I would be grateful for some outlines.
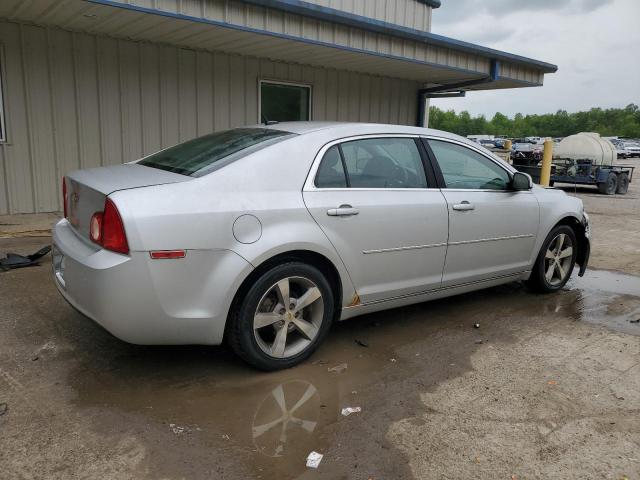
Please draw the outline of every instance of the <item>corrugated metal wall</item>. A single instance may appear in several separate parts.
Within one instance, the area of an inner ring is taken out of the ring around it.
[[[201,134],[257,121],[257,85],[260,78],[310,83],[313,87],[313,120],[369,121],[404,124],[415,124],[417,83],[330,69],[289,64],[250,57],[184,49],[163,45],[129,41],[50,28],[0,21],[0,64],[3,80],[8,142],[0,145],[0,214],[56,211],[60,209],[60,179],[64,173],[74,169],[121,163]]]
[[[412,0],[307,0],[308,2],[367,17],[423,31],[430,31],[432,9],[424,3]]]

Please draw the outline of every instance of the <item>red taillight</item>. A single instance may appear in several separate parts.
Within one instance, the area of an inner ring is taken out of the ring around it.
[[[129,254],[129,248],[123,223],[119,213],[114,203],[108,197],[105,202],[104,212],[97,212],[92,216],[90,224],[90,239],[106,249],[124,254]]]
[[[68,218],[67,209],[68,200],[67,195],[67,191],[66,180],[63,176],[62,183],[63,202],[63,206],[64,218]]]

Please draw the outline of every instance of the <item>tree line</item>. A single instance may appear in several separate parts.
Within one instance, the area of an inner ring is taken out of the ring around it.
[[[473,117],[466,111],[457,113],[453,110],[444,111],[432,105],[429,110],[429,127],[444,130],[464,136],[472,134],[484,134],[503,135],[513,138],[529,136],[554,137],[563,137],[580,132],[596,132],[603,136],[615,136],[635,138],[640,138],[640,108],[633,103],[623,108],[611,108],[607,109],[593,108],[588,111],[569,113],[564,110],[559,110],[555,113],[539,115],[525,115],[518,113],[512,119],[498,112],[489,120],[483,115]]]

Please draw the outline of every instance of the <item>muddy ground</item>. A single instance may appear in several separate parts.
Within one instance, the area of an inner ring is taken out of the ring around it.
[[[60,298],[50,278],[48,260],[39,267],[0,273],[0,478],[201,479],[409,479],[640,478],[640,324],[630,322],[640,318],[640,176],[627,196],[604,197],[589,189],[565,189],[583,198],[594,228],[592,267],[583,279],[575,277],[561,293],[544,296],[529,293],[518,283],[448,299],[370,315],[335,325],[327,341],[306,364],[284,372],[264,374],[248,368],[223,347],[143,347],[124,344],[74,311]],[[0,251],[31,252],[49,240],[43,237],[0,239]],[[317,471],[305,468],[305,459],[312,450],[325,455]],[[346,406],[360,406],[363,412],[344,417],[339,411]],[[346,362],[342,373],[327,370]]]

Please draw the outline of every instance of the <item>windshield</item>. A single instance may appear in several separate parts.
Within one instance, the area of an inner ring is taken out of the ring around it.
[[[294,135],[288,132],[270,129],[258,128],[239,128],[215,133],[203,136],[166,149],[140,160],[138,164],[189,176],[198,177],[211,172],[241,157],[266,147]]]

